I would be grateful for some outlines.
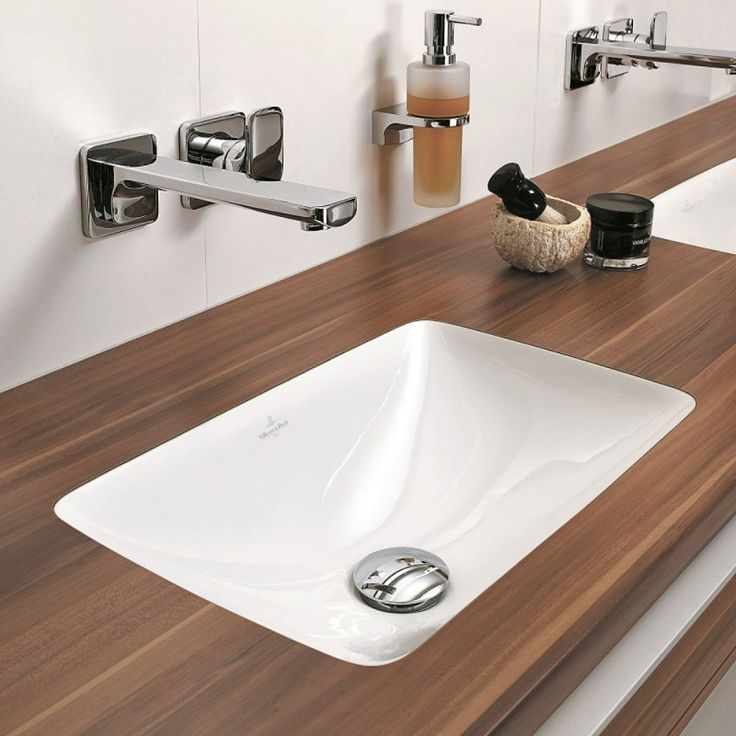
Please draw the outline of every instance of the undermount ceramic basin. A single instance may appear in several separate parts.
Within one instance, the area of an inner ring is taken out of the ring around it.
[[[404,325],[329,361],[189,431],[69,493],[56,504],[56,514],[67,523],[130,560],[208,600],[308,646],[353,663],[378,666],[406,656],[590,502],[692,410],[694,399],[681,391],[563,355],[456,326],[426,321]],[[445,597],[430,610],[408,614],[378,611],[361,602],[350,581],[353,567],[372,551],[399,546],[414,546],[439,555],[450,567],[450,580]]]
[[[706,171],[678,185],[654,198],[655,210],[653,234],[673,241],[702,246],[736,255],[736,226],[733,215],[733,204],[736,193],[736,158]]]

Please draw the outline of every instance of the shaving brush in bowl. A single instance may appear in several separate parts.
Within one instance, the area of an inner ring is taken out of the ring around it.
[[[568,220],[564,215],[549,205],[545,193],[534,183],[525,177],[518,163],[508,163],[497,170],[490,178],[488,184],[488,190],[501,198],[507,211],[522,218],[557,225],[567,224]]]
[[[503,259],[514,267],[538,273],[557,271],[581,255],[589,238],[590,228],[590,217],[586,209],[565,200],[549,197],[535,184],[524,176],[518,164],[511,163],[503,166],[495,172],[488,182],[488,190],[500,197],[501,201],[494,205],[491,214],[491,233],[496,250]]]

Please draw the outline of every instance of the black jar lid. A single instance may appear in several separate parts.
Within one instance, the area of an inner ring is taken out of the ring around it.
[[[624,193],[598,193],[590,196],[585,203],[592,219],[600,225],[614,227],[636,227],[652,225],[654,204],[651,200],[640,196]]]

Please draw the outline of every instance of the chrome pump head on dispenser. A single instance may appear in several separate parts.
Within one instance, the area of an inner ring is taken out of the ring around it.
[[[440,66],[453,65],[456,61],[456,56],[453,49],[454,45],[454,24],[461,24],[477,26],[481,25],[482,19],[478,17],[460,16],[449,10],[427,10],[425,14],[425,39],[426,51],[423,55],[423,61],[424,65]]]

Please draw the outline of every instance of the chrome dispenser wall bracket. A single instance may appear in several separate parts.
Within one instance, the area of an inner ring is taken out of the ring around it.
[[[417,116],[407,113],[407,104],[403,103],[372,111],[372,143],[378,145],[396,145],[405,143],[413,139],[413,128],[452,128],[467,125],[470,121],[469,114],[442,118]]]

